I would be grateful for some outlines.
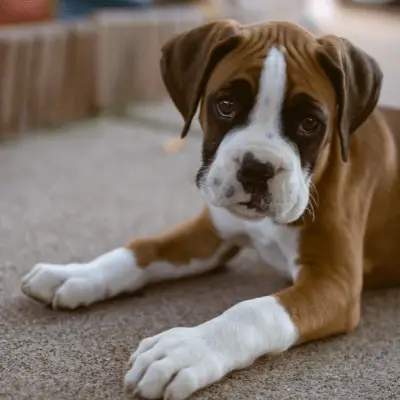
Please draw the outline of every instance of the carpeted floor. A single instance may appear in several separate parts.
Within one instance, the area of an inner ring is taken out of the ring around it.
[[[142,338],[174,326],[198,324],[213,317],[238,301],[270,293],[284,286],[286,282],[265,269],[260,269],[252,253],[244,254],[231,265],[206,276],[154,286],[135,296],[121,298],[75,312],[55,312],[24,297],[19,290],[19,280],[37,261],[60,262],[86,260],[126,242],[134,236],[152,234],[192,215],[200,209],[201,202],[193,183],[194,173],[199,163],[199,135],[193,135],[180,152],[172,154],[164,152],[163,143],[176,135],[126,121],[104,119],[5,144],[0,146],[0,399],[77,400],[122,399],[122,383],[129,354]],[[362,326],[353,334],[299,347],[277,357],[265,357],[251,368],[233,374],[219,383],[197,394],[194,399],[246,399],[301,400],[326,399],[361,400],[398,399],[400,391],[400,289],[364,295]]]

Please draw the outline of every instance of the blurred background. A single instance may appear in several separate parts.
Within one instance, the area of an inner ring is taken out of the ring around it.
[[[260,265],[254,254],[244,253],[228,268],[207,276],[156,286],[135,297],[127,297],[74,313],[54,312],[27,299],[20,291],[20,279],[38,262],[63,263],[88,261],[134,238],[157,234],[194,215],[204,206],[193,181],[201,158],[201,133],[197,123],[184,141],[179,141],[182,119],[168,98],[160,77],[159,65],[160,47],[171,36],[217,18],[234,18],[244,23],[272,20],[290,20],[317,34],[336,34],[348,38],[377,59],[384,73],[384,83],[379,104],[396,130],[400,128],[400,93],[398,79],[400,60],[400,1],[333,0],[0,0],[0,382],[0,399],[15,400],[83,400],[122,399],[122,382],[130,352],[142,338],[176,326],[192,326],[212,318],[239,301],[275,292],[288,284],[282,278]],[[363,304],[363,325],[353,334],[333,341],[303,346],[290,355],[260,362],[256,368],[243,371],[198,395],[196,399],[350,399],[394,399],[400,391],[398,307],[400,300],[399,291],[369,295]]]
[[[19,133],[49,127],[109,112],[127,113],[142,118],[152,118],[152,113],[171,122],[176,118],[176,111],[165,104],[166,94],[160,78],[158,63],[160,47],[170,36],[213,19],[231,17],[247,24],[264,20],[287,20],[295,22],[316,33],[335,33],[349,38],[378,59],[386,76],[380,105],[391,108],[400,107],[400,93],[397,89],[396,74],[400,59],[400,1],[379,0],[122,0],[0,0],[0,137],[12,137]]]

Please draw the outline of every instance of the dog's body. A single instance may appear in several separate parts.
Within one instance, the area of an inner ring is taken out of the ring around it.
[[[57,307],[73,308],[109,298],[123,292],[132,292],[151,282],[196,274],[212,269],[231,259],[245,246],[253,246],[264,263],[276,269],[293,281],[292,286],[272,295],[239,303],[221,315],[196,327],[173,329],[143,341],[133,355],[125,383],[128,394],[137,392],[146,398],[185,399],[197,390],[218,380],[231,371],[248,366],[262,354],[281,352],[299,343],[351,331],[357,327],[360,317],[361,294],[363,286],[383,286],[400,284],[400,248],[396,242],[400,227],[399,138],[392,135],[379,113],[375,111],[381,83],[381,74],[375,61],[343,39],[332,37],[316,38],[297,27],[282,22],[244,27],[232,21],[217,21],[181,35],[166,44],[162,61],[163,78],[173,101],[185,119],[185,135],[201,99],[200,120],[204,132],[203,163],[196,180],[207,204],[200,215],[165,234],[150,238],[137,239],[125,247],[114,250],[84,265],[37,265],[23,280],[23,291],[29,296]]]

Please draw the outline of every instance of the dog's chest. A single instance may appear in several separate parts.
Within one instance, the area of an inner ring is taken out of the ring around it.
[[[246,228],[248,236],[252,245],[257,252],[261,260],[285,276],[293,279],[297,276],[298,268],[296,263],[299,253],[299,229],[275,224],[269,220],[258,222],[251,222],[246,223]]]
[[[222,236],[227,239],[232,238],[242,238],[255,249],[261,261],[267,265],[273,268],[283,275],[293,280],[296,278],[299,268],[296,262],[299,254],[299,240],[300,232],[298,228],[279,225],[268,219],[256,222],[244,221],[233,216],[223,209],[215,209],[211,208],[211,215],[215,226]]]

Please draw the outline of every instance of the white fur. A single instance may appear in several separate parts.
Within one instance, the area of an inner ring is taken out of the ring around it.
[[[257,160],[264,163],[269,162],[275,166],[276,174],[268,183],[269,191],[272,198],[268,214],[280,223],[289,223],[299,218],[307,207],[309,196],[309,181],[307,172],[302,170],[299,154],[294,147],[281,134],[281,110],[285,92],[286,78],[286,63],[282,51],[273,47],[266,58],[260,79],[259,92],[255,106],[250,115],[250,123],[246,126],[228,133],[223,140],[209,169],[201,183],[202,193],[206,201],[216,206],[227,208],[236,215],[246,218],[260,219],[266,217],[256,211],[239,204],[250,200],[250,194],[245,192],[241,184],[237,179],[237,172],[240,168],[245,153],[251,152]],[[225,196],[229,188],[234,188],[234,196]]]
[[[105,254],[88,263],[82,264],[59,265],[39,263],[22,279],[22,291],[27,295],[52,305],[53,308],[65,308],[74,309],[80,306],[86,306],[124,292],[138,289],[144,285],[144,271],[135,267],[133,254],[127,249],[119,248]]]
[[[280,115],[281,107],[284,99],[286,80],[286,64],[283,53],[276,48],[272,48],[265,60],[263,69],[260,77],[258,97],[251,116],[251,123],[258,126],[259,129],[268,130],[268,134],[275,135],[279,135]]]
[[[260,259],[266,266],[271,267],[283,276],[295,281],[299,272],[299,268],[296,262],[299,254],[299,228],[278,224],[267,218],[257,221],[249,221],[235,216],[223,208],[212,206],[210,204],[209,209],[214,225],[217,229],[221,237],[228,241],[235,240],[240,245],[246,245],[255,249]]]
[[[38,264],[22,279],[22,291],[27,295],[52,305],[53,308],[65,308],[74,309],[80,306],[86,306],[126,292],[133,292],[150,283],[202,273],[216,267],[221,256],[232,246],[226,241],[220,248],[209,260],[193,260],[186,266],[178,267],[165,262],[156,262],[144,269],[137,266],[134,255],[131,251],[125,248],[119,248],[109,252],[85,264],[56,265],[52,264]]]
[[[137,393],[147,399],[185,400],[196,391],[219,380],[231,371],[244,368],[250,365],[259,357],[265,354],[282,352],[294,344],[297,339],[296,329],[286,311],[273,296],[266,296],[237,304],[219,316],[196,327],[182,328],[175,328],[142,341],[130,360],[131,367],[125,378],[125,389],[128,394]]]

